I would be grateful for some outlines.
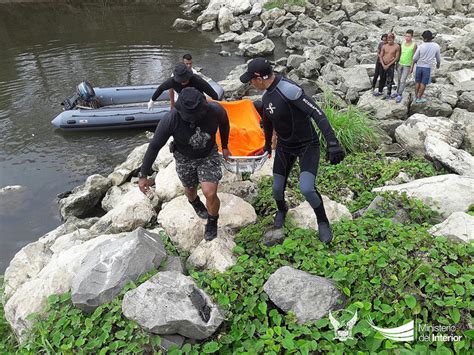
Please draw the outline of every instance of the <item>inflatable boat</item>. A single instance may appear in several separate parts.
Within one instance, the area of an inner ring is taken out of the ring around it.
[[[107,129],[152,128],[156,127],[158,123],[170,109],[168,89],[156,100],[152,110],[148,110],[146,105],[159,85],[129,86],[125,87],[93,88],[87,81],[78,85],[77,93],[63,101],[63,112],[54,118],[51,122],[54,127],[66,131],[102,130]],[[224,92],[221,86],[210,80],[211,84],[221,100]]]

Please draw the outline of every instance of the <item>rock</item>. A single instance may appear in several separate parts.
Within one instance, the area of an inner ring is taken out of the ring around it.
[[[176,334],[172,335],[164,335],[160,336],[161,339],[160,348],[166,351],[168,351],[171,347],[172,346],[177,347],[179,350],[182,347],[186,338],[180,335]]]
[[[139,227],[144,227],[150,223],[156,216],[153,205],[148,197],[142,193],[137,189],[133,189],[123,196],[119,205],[100,218],[98,222],[91,227],[91,232],[97,234],[128,232],[132,231]]]
[[[347,3],[343,3],[342,8],[346,12],[348,16],[351,16],[355,14],[360,11],[364,11],[367,10],[368,4],[363,2],[345,2]]]
[[[33,321],[27,319],[30,314],[35,313],[41,313],[47,305],[47,298],[51,295],[59,295],[68,292],[71,286],[73,277],[77,273],[82,261],[89,252],[102,242],[118,239],[124,235],[103,235],[84,242],[58,254],[52,256],[48,262],[35,277],[24,282],[11,296],[5,304],[4,310],[6,319],[12,327],[16,334],[23,340],[25,339],[25,331],[32,327]]]
[[[266,160],[264,164],[261,169],[257,171],[250,175],[250,180],[254,182],[258,182],[259,181],[264,177],[273,177],[273,173],[274,153],[276,152],[273,152],[271,158]]]
[[[216,27],[217,22],[215,21],[208,21],[210,22],[203,23],[201,26],[201,30],[204,31],[211,31],[215,29]]]
[[[272,302],[279,308],[285,312],[291,311],[295,312],[299,325],[309,321],[314,322],[324,317],[331,311],[340,307],[339,303],[343,300],[343,297],[336,287],[333,281],[298,270],[288,266],[283,266],[273,273],[263,287]]]
[[[193,279],[176,272],[168,271],[159,273],[135,289],[129,291],[125,294],[122,305],[122,311],[125,317],[136,322],[147,331],[158,334],[179,334],[188,338],[201,340],[211,336],[223,321],[224,317],[208,295],[203,291],[199,289]]]
[[[371,91],[368,91],[362,95],[357,103],[357,107],[363,110],[371,113],[371,117],[375,118],[379,120],[385,120],[389,119],[394,120],[404,120],[407,118],[409,101],[408,95],[403,96],[401,103],[397,104],[392,100],[390,101],[382,100],[378,97],[374,97]]]
[[[455,108],[452,115],[450,117],[451,120],[458,123],[463,127],[464,131],[464,139],[461,148],[469,151],[474,152],[474,112],[470,112],[466,110],[458,108]]]
[[[272,54],[275,48],[275,44],[269,39],[267,38],[263,40],[255,43],[247,44],[249,43],[240,43],[239,48],[243,53],[244,56],[252,57],[263,56],[270,54]]]
[[[284,30],[281,28],[271,28],[267,33],[267,37],[270,38],[275,38],[282,37]]]
[[[287,48],[292,49],[302,49],[308,46],[312,46],[318,43],[323,43],[327,46],[332,46],[333,42],[332,38],[331,33],[324,31],[321,27],[316,29],[306,29],[300,32],[295,32],[286,38],[286,44]]]
[[[167,255],[160,237],[141,228],[137,229],[119,240],[110,240],[98,245],[85,257],[72,282],[71,298],[74,305],[84,311],[89,313],[95,310],[98,306],[111,301],[117,296],[128,281],[134,281],[139,277],[154,268],[158,267]]]
[[[401,125],[404,121],[400,120],[396,120],[387,119],[379,121],[375,120],[373,120],[369,121],[375,130],[381,129],[391,138],[391,142],[384,142],[387,143],[392,143],[392,141],[395,141],[395,131],[397,127]]]
[[[362,215],[364,215],[370,211],[376,211],[381,215],[389,218],[394,223],[408,224],[410,220],[410,216],[408,212],[403,208],[404,206],[389,202],[382,196],[376,196],[372,202],[369,205]]]
[[[223,34],[222,34],[215,39],[214,42],[218,44],[221,43],[229,42],[233,42],[239,35],[236,33],[232,32],[228,32]]]
[[[426,87],[425,94],[428,97],[435,97],[454,108],[458,101],[458,97],[456,89],[453,85],[434,83],[436,84],[431,84]]]
[[[386,181],[384,184],[386,186],[392,185],[396,185],[408,182],[415,180],[412,178],[406,173],[402,171],[396,176],[396,177],[391,180]]]
[[[172,26],[175,30],[180,31],[189,31],[197,27],[197,26],[196,22],[192,20],[188,20],[180,18],[177,18],[174,22]]]
[[[292,54],[288,56],[288,60],[287,61],[286,66],[290,68],[298,68],[300,64],[304,63],[306,60],[305,56],[294,54]]]
[[[474,112],[474,91],[472,91],[466,92],[468,91],[461,93],[457,106],[460,108],[465,109],[471,112]]]
[[[206,221],[199,218],[185,196],[180,196],[166,204],[160,212],[158,216],[158,221],[177,248],[181,250],[190,251],[194,250],[199,244],[203,238]],[[224,193],[219,193],[219,197],[221,201],[221,208],[219,212],[219,227],[226,227],[233,230],[239,229],[247,225],[255,222],[257,218],[254,208],[248,203],[238,197]],[[205,198],[200,194],[200,199],[204,202]]]
[[[305,201],[298,206],[289,210],[288,215],[295,220],[295,224],[298,228],[309,229],[317,229],[317,226],[315,213],[307,201]],[[352,219],[352,216],[347,207],[339,203],[335,202],[331,200],[326,196],[322,195],[323,199],[323,203],[330,223],[334,223],[344,218],[348,219]]]
[[[446,167],[452,171],[460,175],[474,176],[474,157],[465,151],[454,148],[445,142],[433,136],[427,136],[424,143],[427,155],[431,158],[442,163]]]
[[[326,16],[321,19],[320,22],[325,23],[330,23],[337,26],[341,24],[342,22],[348,20],[344,11],[334,11],[336,12],[332,12]]]
[[[248,89],[248,84],[243,84],[240,80],[240,75],[246,71],[247,66],[246,64],[242,64],[233,69],[228,75],[225,80],[219,81],[218,84],[223,88],[225,93],[225,97],[228,98],[233,99],[242,97]]]
[[[238,19],[236,19],[236,21],[230,25],[229,30],[233,32],[240,33],[243,31],[244,31],[244,26],[240,20]]]
[[[463,212],[454,212],[443,222],[434,226],[427,231],[431,234],[436,237],[440,236],[444,236],[449,238],[457,242],[463,242],[468,243],[474,240],[474,216],[472,216]]]
[[[263,245],[270,247],[282,243],[286,237],[283,228],[279,228],[281,229],[272,229],[266,232],[263,237],[261,241]]]
[[[369,77],[367,73],[366,69],[358,67],[354,67],[343,70],[343,75],[342,79],[345,84],[348,88],[348,89],[352,88],[358,92],[370,89],[372,85]]]
[[[159,271],[175,271],[180,273],[184,275],[186,272],[186,270],[182,260],[181,257],[177,256],[168,256],[163,267],[160,268]]]
[[[259,16],[262,12],[263,10],[263,6],[262,3],[258,2],[257,2],[255,3],[254,3],[250,12],[250,16],[251,15]]]
[[[412,102],[410,108],[410,112],[409,110],[410,115],[418,114],[422,114],[427,116],[438,117],[449,117],[453,111],[452,107],[448,104],[443,102],[437,98],[428,98],[427,96],[428,102],[426,103],[420,103]]]
[[[392,14],[398,17],[398,18],[407,17],[417,16],[419,12],[419,10],[414,6],[395,6],[390,8],[390,14]]]
[[[102,209],[107,212],[111,210],[118,205],[124,195],[133,189],[134,185],[131,183],[127,183],[120,186],[112,186],[107,192],[101,203]]]
[[[406,192],[408,196],[412,196],[421,200],[432,208],[439,211],[446,217],[454,212],[463,211],[467,211],[470,205],[474,203],[474,196],[472,193],[472,187],[474,183],[474,178],[452,174],[448,174],[415,180],[405,184],[375,188],[371,192],[392,191],[396,191],[400,193]]]
[[[155,160],[152,168],[154,171],[158,171],[165,168],[172,162],[174,158],[172,153],[170,151],[170,144],[173,140],[173,138],[170,138],[164,147],[160,149],[156,159]],[[141,162],[140,165],[141,167]]]
[[[85,215],[93,209],[111,186],[111,180],[98,174],[87,177],[85,184],[82,185],[73,189],[72,194],[65,198],[59,201],[60,213],[62,218],[66,219],[70,216],[80,217]]]
[[[24,187],[20,185],[13,185],[9,186],[6,186],[2,188],[0,188],[0,196],[2,196],[7,193],[13,191],[15,191],[22,190]]]
[[[236,258],[232,252],[236,245],[231,235],[226,230],[219,229],[218,236],[217,238],[211,241],[202,240],[196,248],[192,252],[187,261],[188,264],[199,270],[215,270],[222,272],[236,264]]]
[[[220,184],[218,191],[234,195],[241,198],[247,202],[252,203],[255,198],[258,194],[258,187],[254,182],[250,181],[239,181],[229,184]]]
[[[171,200],[176,197],[184,193],[184,188],[180,180],[176,171],[176,162],[172,161],[167,167],[159,171],[155,179],[156,187],[156,194],[160,201],[166,202]]]
[[[439,117],[430,117],[420,114],[416,114],[411,116],[401,125],[396,128],[395,135],[397,142],[411,154],[419,156],[424,156],[425,152],[424,141],[427,136],[431,135],[444,141],[453,147],[457,148],[462,144],[464,132],[461,125],[445,118]]]
[[[230,31],[230,27],[236,20],[233,15],[231,10],[226,7],[222,7],[219,11],[218,16],[218,22],[217,20],[219,30],[221,33],[225,33],[229,31]]]
[[[238,36],[234,39],[235,42],[240,43],[246,43],[251,44],[256,43],[264,39],[264,35],[260,32],[254,31],[250,31],[242,34]]]
[[[225,57],[230,57],[232,54],[230,52],[226,51],[221,51],[220,50],[219,55]]]
[[[277,8],[274,8],[267,11],[265,11],[260,15],[260,19],[266,24],[270,22],[270,21],[274,21],[278,19],[280,17],[285,16],[286,12],[285,10]]]

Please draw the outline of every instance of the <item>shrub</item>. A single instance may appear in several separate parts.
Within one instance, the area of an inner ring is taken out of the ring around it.
[[[303,6],[303,8],[306,4],[306,0],[270,0],[263,5],[264,10],[270,10],[274,8],[278,8],[283,9],[285,5],[293,6],[294,5],[299,6]]]

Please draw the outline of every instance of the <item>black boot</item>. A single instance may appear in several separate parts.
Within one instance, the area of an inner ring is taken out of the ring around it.
[[[322,223],[318,223],[319,239],[321,239],[319,240],[325,243],[329,243],[332,241],[333,237],[332,231],[329,223],[327,222],[320,222]]]
[[[288,209],[284,200],[282,201],[276,201],[276,202],[278,209],[275,216],[274,223],[274,228],[276,229],[280,229],[283,227]]]
[[[206,207],[202,202],[199,197],[200,196],[196,196],[196,198],[193,202],[189,201],[190,205],[191,204],[195,211],[199,218],[206,219],[208,218],[208,212]]]
[[[212,216],[208,215],[207,223],[205,227],[205,236],[204,236],[206,241],[211,241],[217,237],[217,230],[218,220],[219,216]]]

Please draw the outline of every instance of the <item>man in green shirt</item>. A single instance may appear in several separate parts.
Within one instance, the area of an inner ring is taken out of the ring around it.
[[[414,31],[410,29],[406,31],[404,38],[406,39],[401,43],[401,51],[399,63],[398,74],[398,81],[397,93],[394,94],[397,103],[400,103],[402,99],[402,95],[405,88],[408,75],[412,73],[414,64],[413,59],[415,53],[417,48],[416,44],[413,40]]]

